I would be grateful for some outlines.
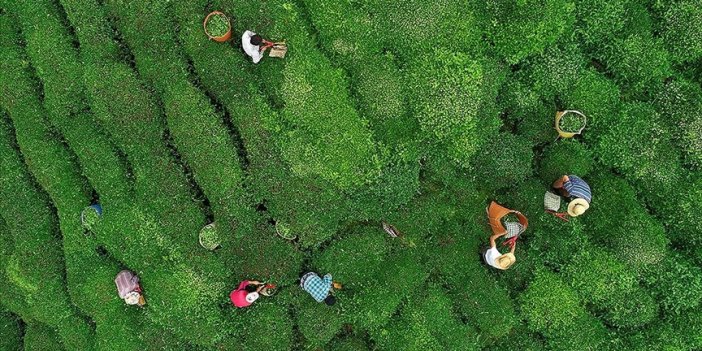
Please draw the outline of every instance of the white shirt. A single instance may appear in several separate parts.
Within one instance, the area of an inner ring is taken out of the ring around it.
[[[496,247],[493,247],[486,251],[484,258],[487,264],[496,268],[501,269],[503,268],[499,266],[498,266],[496,262],[497,258],[501,256],[502,254],[498,251]]]
[[[257,34],[253,32],[248,30],[243,33],[242,38],[242,47],[246,54],[252,57],[253,63],[258,63],[262,59],[263,55],[260,51],[260,45],[253,45],[251,42],[251,37]]]

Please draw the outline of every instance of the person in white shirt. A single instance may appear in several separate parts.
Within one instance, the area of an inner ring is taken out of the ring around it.
[[[509,268],[516,262],[516,258],[514,254],[516,247],[516,241],[509,241],[505,242],[511,247],[511,251],[505,254],[500,253],[496,246],[496,239],[504,234],[496,234],[490,237],[490,243],[491,247],[485,252],[484,257],[487,264],[493,267],[501,270],[505,270]]]
[[[255,64],[259,62],[263,57],[264,53],[268,48],[272,47],[273,43],[265,40],[259,35],[251,31],[248,30],[243,33],[242,38],[242,47],[245,53],[250,56]]]

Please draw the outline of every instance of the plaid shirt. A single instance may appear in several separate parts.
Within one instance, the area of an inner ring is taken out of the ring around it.
[[[316,273],[311,272],[306,274],[302,277],[300,285],[307,292],[318,302],[321,302],[325,300],[329,294],[332,284],[332,278],[331,274],[326,274],[324,278],[320,278]]]

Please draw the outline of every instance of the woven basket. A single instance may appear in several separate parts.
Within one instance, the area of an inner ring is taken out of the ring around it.
[[[213,11],[207,15],[203,22],[203,26],[205,33],[209,39],[219,42],[225,42],[230,39],[232,34],[231,21],[225,14],[219,11]],[[228,24],[228,31],[224,35],[220,36],[212,36],[207,30],[207,24],[212,16],[223,16],[227,20]]]

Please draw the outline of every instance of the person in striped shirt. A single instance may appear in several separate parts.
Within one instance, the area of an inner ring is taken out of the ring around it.
[[[582,215],[585,211],[589,209],[592,198],[592,192],[587,182],[575,175],[565,175],[553,183],[553,188],[560,192],[561,195],[570,199],[567,212],[570,216],[575,217]]]

